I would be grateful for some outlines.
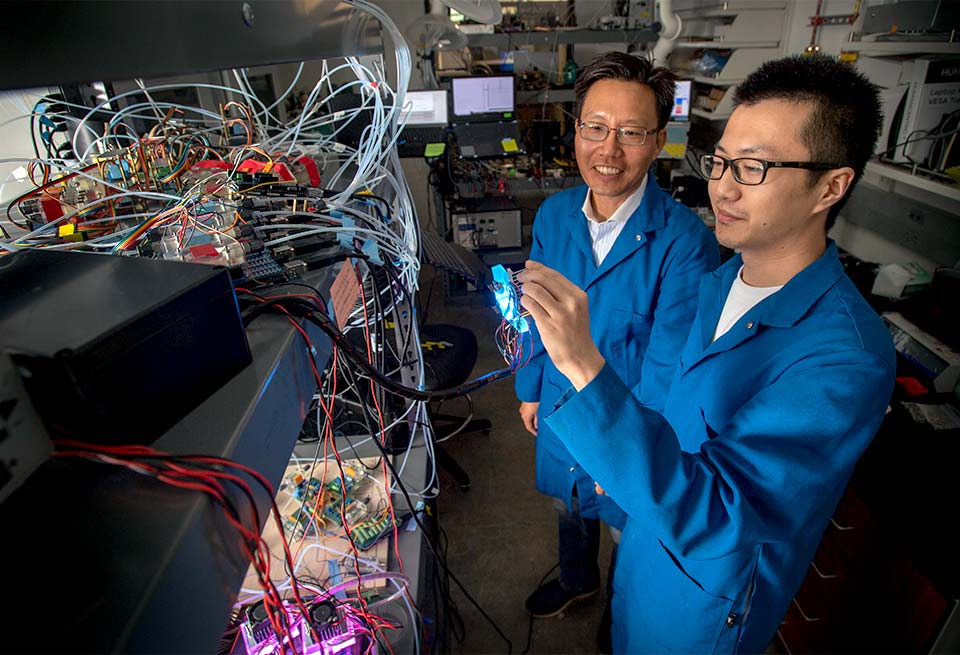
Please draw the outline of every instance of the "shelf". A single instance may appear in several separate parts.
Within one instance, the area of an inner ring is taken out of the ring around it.
[[[865,56],[903,55],[918,54],[960,54],[960,42],[910,42],[882,41],[864,42],[848,42],[839,48],[843,52],[857,52]]]
[[[680,49],[733,49],[756,48],[779,48],[779,41],[748,42],[740,41],[734,41],[715,40],[711,41],[693,41],[675,42],[674,47]]]
[[[587,43],[640,43],[653,42],[658,39],[658,33],[648,29],[618,30],[579,30],[526,31],[520,32],[505,32],[490,34],[468,34],[468,46],[473,47],[497,47],[519,45],[545,45]]]
[[[908,170],[895,166],[874,161],[870,161],[866,165],[864,179],[875,177],[881,182],[886,182],[891,192],[906,191],[905,189],[896,189],[898,185],[938,197],[951,203],[958,203],[954,208],[960,207],[960,186],[938,182],[921,176],[911,174]],[[903,194],[916,197],[916,193],[907,193]]]
[[[714,5],[699,7],[691,7],[674,11],[682,16],[687,16],[695,13],[695,18],[730,17],[748,11],[779,9],[786,9],[786,3],[782,0],[751,0],[750,4],[740,4],[736,2],[721,2]]]
[[[732,86],[738,84],[744,79],[743,77],[729,78],[717,78],[699,75],[684,75],[682,72],[678,71],[678,75],[683,79],[691,80],[695,82],[716,86]]]
[[[576,102],[575,91],[572,88],[548,89],[522,90],[517,90],[516,95],[518,105],[526,105],[546,103],[555,103]]]
[[[733,95],[730,90],[765,61],[778,57],[781,51],[776,48],[743,48],[733,50],[720,69],[713,75],[696,74],[692,71],[700,70],[701,61],[693,50],[683,50],[674,52],[671,58],[671,64],[682,78],[691,79],[698,84],[695,95],[703,95],[708,93],[719,101],[709,110],[698,104],[695,99],[692,106],[695,116],[712,120],[722,120],[729,117],[733,109]],[[724,93],[718,95],[717,90]]]
[[[726,120],[731,116],[732,112],[715,113],[715,112],[708,111],[698,107],[691,108],[692,115],[712,120]]]

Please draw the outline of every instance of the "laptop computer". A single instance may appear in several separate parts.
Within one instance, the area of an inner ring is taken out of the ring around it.
[[[397,140],[397,148],[399,157],[423,157],[428,144],[445,142],[444,133],[448,125],[448,107],[447,92],[443,90],[432,90],[428,91],[407,91],[405,104],[409,106],[401,115],[401,120],[406,119],[404,126]]]
[[[514,77],[510,75],[502,76],[455,77],[451,81],[451,118],[452,130],[456,138],[459,156],[468,159],[503,158],[525,153],[516,117]]]

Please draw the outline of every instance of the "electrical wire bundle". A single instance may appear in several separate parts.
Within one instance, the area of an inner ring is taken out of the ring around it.
[[[260,535],[260,516],[250,478],[265,492],[270,501],[271,512],[281,534],[282,562],[288,572],[297,570],[280,521],[280,513],[274,501],[269,482],[253,469],[223,458],[200,455],[174,455],[143,446],[110,446],[86,443],[64,438],[54,439],[55,449],[53,456],[59,458],[81,458],[125,468],[173,487],[202,493],[220,507],[229,524],[237,531],[242,551],[253,564],[261,589],[241,601],[236,607],[248,609],[251,597],[263,608],[264,620],[276,644],[284,644],[283,652],[300,653],[321,652],[306,647],[310,644],[319,644],[324,640],[311,624],[311,610],[321,601],[335,601],[341,616],[337,623],[349,622],[352,632],[368,635],[370,646],[387,644],[385,652],[392,652],[382,633],[385,629],[395,630],[400,626],[377,615],[360,596],[349,602],[340,599],[336,594],[343,591],[352,581],[326,589],[311,583],[302,583],[291,573],[287,582],[279,586],[270,578],[271,553]],[[397,588],[397,593],[376,603],[381,605],[405,595],[408,582],[403,575],[382,572],[363,575],[364,580],[391,579]],[[237,612],[225,637],[233,639],[227,652],[231,652],[241,636],[243,618],[249,612]],[[249,506],[249,512],[243,511],[234,500],[237,490]],[[360,577],[356,583],[359,591]]]
[[[274,633],[284,637],[290,636],[290,621],[281,594],[270,578],[270,553],[260,535],[260,516],[253,490],[245,475],[253,479],[270,497],[273,518],[279,523],[279,514],[272,498],[272,491],[269,482],[255,470],[223,458],[200,455],[174,455],[138,445],[112,446],[86,443],[64,438],[55,438],[53,458],[82,458],[125,468],[173,487],[202,493],[220,507],[229,524],[237,531],[243,553],[253,564],[263,591],[264,609]],[[289,588],[296,607],[306,617],[308,612],[298,585],[294,584]],[[248,511],[242,511],[232,498],[238,490],[248,505]],[[292,569],[292,559],[285,539],[283,543],[285,564]]]
[[[380,64],[365,64],[353,57],[325,61],[298,115],[284,120],[277,114],[285,101],[303,81],[304,63],[300,64],[291,84],[269,107],[256,96],[245,69],[231,71],[235,84],[149,84],[137,79],[135,89],[112,95],[105,90],[94,108],[71,103],[58,94],[40,95],[31,109],[13,121],[28,119],[36,157],[1,159],[0,165],[19,166],[0,184],[30,187],[0,207],[5,217],[0,253],[32,246],[130,254],[151,238],[163,245],[150,251],[151,255],[217,264],[239,264],[253,239],[236,231],[242,202],[258,189],[289,205],[304,197],[304,188],[324,200],[310,209],[330,216],[357,210],[357,194],[379,187],[390,206],[391,225],[376,224],[354,230],[351,235],[376,244],[380,256],[398,261],[408,288],[417,288],[419,240],[415,210],[394,148],[409,77],[409,54],[395,26],[377,6],[358,0],[350,4],[377,17],[396,41],[397,89],[392,89]],[[213,110],[168,100],[194,93],[235,98]],[[356,91],[360,106],[344,111],[331,110],[335,100]],[[363,128],[357,149],[343,143],[342,134],[356,127]],[[353,81],[335,85],[332,80],[352,75]],[[324,170],[324,188],[320,188],[319,170]]]
[[[310,440],[317,443],[317,462],[322,447],[324,460],[332,451],[342,475],[342,460],[335,441],[335,402],[351,402],[361,409],[358,420],[369,440],[381,451],[380,468],[389,470],[393,483],[389,492],[402,494],[409,508],[417,507],[410,494],[426,499],[436,496],[436,471],[432,468],[427,485],[421,491],[411,492],[400,482],[407,457],[416,442],[428,450],[430,463],[434,466],[433,443],[425,407],[426,401],[459,397],[494,380],[509,376],[512,371],[508,368],[493,372],[453,389],[431,391],[405,385],[391,378],[387,373],[396,374],[404,365],[414,365],[418,370],[418,381],[423,379],[423,361],[418,348],[416,361],[406,362],[404,344],[413,340],[419,343],[415,322],[407,324],[408,333],[398,336],[398,350],[392,353],[392,361],[383,358],[388,354],[385,349],[378,350],[371,344],[390,344],[380,331],[385,321],[374,318],[375,300],[382,295],[381,283],[388,290],[396,290],[397,284],[384,283],[393,276],[382,273],[365,275],[366,284],[360,286],[360,310],[364,320],[355,331],[364,333],[362,338],[353,339],[339,329],[325,313],[325,306],[315,293],[291,293],[282,284],[275,287],[260,287],[256,291],[240,288],[238,294],[244,321],[249,323],[264,313],[280,313],[292,320],[299,317],[320,328],[333,341],[334,353],[326,373],[322,376],[316,371],[321,392],[316,399],[316,433]],[[433,543],[419,513],[415,511],[411,516],[421,530],[443,573],[440,581],[447,610],[444,615],[456,616],[450,597],[449,584],[452,580],[511,647],[508,640],[448,569],[443,549]],[[387,441],[387,435],[403,424],[410,427],[410,439],[399,453]],[[385,402],[384,393],[408,404],[388,426],[386,408],[397,404]],[[308,333],[301,331],[306,347],[312,349]],[[402,455],[400,465],[393,464],[391,455]],[[354,549],[353,539],[348,530],[347,537]],[[415,440],[418,433],[423,435],[422,441]],[[351,449],[361,444],[350,443]],[[399,563],[401,556],[395,551]]]
[[[0,165],[18,166],[0,185],[16,188],[13,199],[0,205],[0,255],[26,248],[49,248],[237,265],[260,253],[282,262],[279,253],[293,251],[317,267],[338,265],[356,277],[359,299],[345,316],[330,317],[326,301],[313,287],[288,275],[282,285],[265,283],[253,274],[237,291],[247,324],[263,313],[285,314],[314,353],[304,321],[320,329],[333,343],[333,357],[323,373],[310,358],[319,391],[315,398],[316,438],[325,464],[335,461],[343,485],[345,476],[335,437],[337,407],[350,399],[363,409],[358,415],[364,432],[383,453],[378,466],[388,501],[377,517],[390,516],[395,548],[399,518],[392,505],[392,493],[401,493],[410,508],[416,507],[411,494],[429,502],[438,490],[427,401],[458,397],[512,373],[522,354],[507,331],[502,339],[515,354],[509,366],[452,389],[427,391],[414,303],[420,268],[420,226],[395,148],[411,68],[410,54],[398,29],[379,8],[363,0],[347,1],[377,18],[395,45],[397,85],[392,89],[382,63],[364,63],[354,57],[325,61],[296,116],[283,118],[278,109],[301,82],[305,67],[301,62],[289,87],[268,106],[255,94],[246,69],[229,71],[232,81],[219,84],[149,84],[136,79],[134,89],[116,94],[106,88],[94,107],[80,106],[55,95],[39,95],[17,120],[29,121],[35,157],[0,159]],[[277,582],[270,578],[270,555],[259,533],[260,518],[247,475],[272,495],[270,487],[257,472],[217,457],[170,455],[139,446],[100,447],[60,439],[57,457],[80,457],[124,467],[175,487],[201,492],[221,508],[255,568],[262,590],[244,589],[236,616],[233,649],[248,605],[260,601],[281,651],[307,648],[291,635],[318,599],[330,597],[325,581],[298,578],[303,555],[317,545],[301,541],[294,554],[284,538],[281,560],[287,577]],[[372,613],[361,591],[361,580],[381,574],[363,562],[342,503],[339,511],[349,548],[338,555],[354,563],[356,591],[347,611],[369,629],[374,643],[391,650],[381,632],[398,626]],[[423,489],[407,490],[400,480],[412,448],[425,448],[432,471]],[[214,111],[169,100],[187,91],[230,98]],[[427,537],[427,544],[441,565],[447,605],[451,580],[477,605],[447,567],[444,551]],[[405,427],[409,438],[399,454],[386,438],[398,427]],[[360,105],[346,110],[332,109],[342,94],[357,92]],[[405,599],[411,626],[417,625],[419,613],[395,578],[392,583]],[[343,134],[362,125],[357,148],[344,144]],[[231,498],[239,490],[251,507],[248,513]],[[418,511],[411,518],[428,535]],[[278,530],[283,534],[282,520],[273,507]],[[403,455],[396,466],[390,455]]]

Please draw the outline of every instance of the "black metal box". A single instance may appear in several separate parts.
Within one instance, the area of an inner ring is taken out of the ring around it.
[[[0,258],[0,345],[17,364],[34,405],[52,433],[104,443],[150,443],[252,361],[228,270],[221,267],[140,258],[45,250],[25,250]]]

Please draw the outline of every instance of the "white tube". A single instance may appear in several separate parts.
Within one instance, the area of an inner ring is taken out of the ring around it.
[[[668,56],[672,51],[676,40],[679,36],[682,30],[682,22],[679,16],[673,12],[672,4],[672,0],[660,0],[660,19],[661,27],[660,36],[653,50],[653,65],[666,66]]]

